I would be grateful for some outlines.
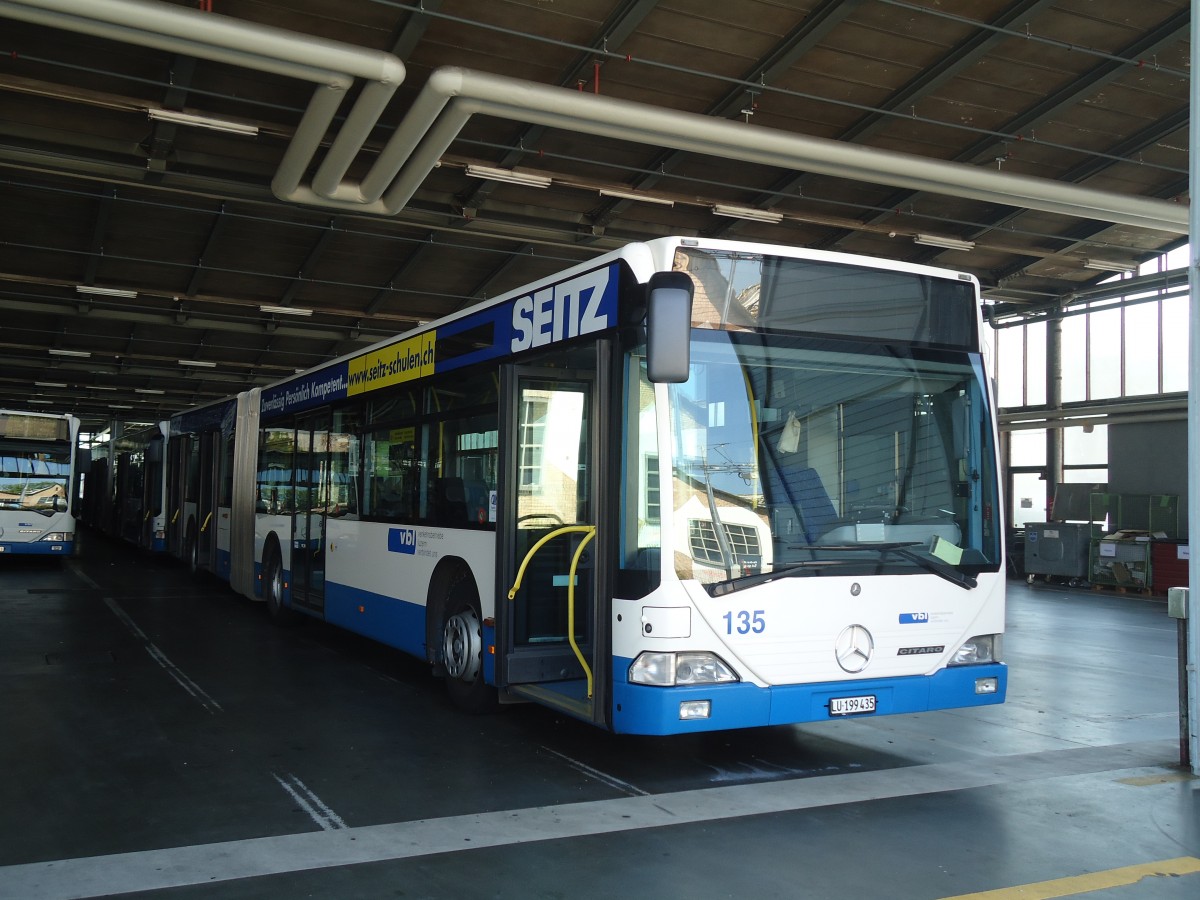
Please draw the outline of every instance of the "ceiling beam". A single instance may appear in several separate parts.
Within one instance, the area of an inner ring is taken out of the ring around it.
[[[108,193],[101,195],[97,195],[96,212],[93,221],[91,244],[84,275],[82,283],[86,285],[94,285],[99,265],[104,255],[104,242],[116,189],[110,188]]]
[[[633,34],[644,19],[657,7],[659,0],[623,0],[600,27],[590,42],[591,51],[583,52],[559,74],[556,84],[567,88],[592,77],[591,67],[599,58],[597,52],[617,50]],[[509,168],[516,166],[539,143],[547,128],[542,125],[527,125],[522,128],[510,142],[513,147],[496,162],[499,167]],[[496,185],[493,181],[481,180],[460,197],[464,207],[477,209],[484,204]]]
[[[1076,105],[1128,70],[1128,63],[1114,60],[1106,60],[994,130],[1013,135],[1025,133]],[[1129,59],[1138,59],[1154,53],[1187,37],[1189,26],[1189,12],[1183,9],[1171,17],[1159,27],[1123,48],[1114,55]],[[892,211],[907,205],[918,192],[902,189],[877,204],[884,211],[863,217],[866,222],[877,223],[895,215]],[[976,162],[981,155],[986,159],[994,157],[997,138],[987,135],[950,158],[954,162]],[[1092,165],[1076,173],[1078,178],[1088,177],[1115,165],[1117,161],[1101,157],[1091,160]],[[847,237],[844,232],[822,242],[821,246],[827,248]],[[1006,213],[995,221],[1004,221],[1010,215]],[[1069,181],[1064,176],[1056,180]]]
[[[443,4],[443,0],[422,0],[418,9],[414,9],[394,34],[391,40],[391,53],[403,61],[407,62],[432,21],[431,13],[439,12]]]
[[[280,297],[279,305],[286,306],[292,305],[296,295],[305,282],[310,280],[312,274],[326,249],[341,228],[340,220],[336,217],[330,219],[318,238],[311,248],[295,279],[291,281]]]
[[[205,259],[211,258],[214,247],[226,221],[225,213],[227,204],[223,200],[219,207],[205,239],[205,244],[197,260],[184,294],[189,297],[194,297],[199,291],[204,272]]]
[[[139,322],[147,325],[218,331],[255,335],[264,334],[262,322],[258,320],[228,318],[191,313],[181,322],[173,308],[160,311],[104,308],[92,303],[87,314],[89,318],[125,322]],[[361,345],[374,343],[395,333],[394,329],[375,327],[363,327],[334,329],[326,326],[303,323],[277,325],[274,335],[324,342],[331,340],[351,341]],[[59,306],[67,314],[75,311],[75,298],[43,297],[27,300],[4,297],[0,292],[0,310],[40,314],[46,314],[48,306]],[[349,336],[355,331],[359,333],[358,337]]]
[[[519,261],[523,262],[532,256],[536,249],[534,245],[526,243],[514,248],[511,253],[505,256],[502,262],[488,273],[471,291],[471,296],[477,301],[486,299],[490,294],[495,295],[503,291],[491,292],[492,286],[502,279]]]
[[[799,23],[790,33],[740,79],[744,83],[766,86],[774,82],[848,17],[860,4],[862,0],[826,0]],[[632,187],[637,190],[648,190],[653,188],[688,156],[685,151],[671,150],[659,153],[642,167],[645,172],[633,180]],[[749,88],[743,84],[732,89],[705,110],[706,115],[721,118],[728,118],[739,113],[747,105]],[[626,211],[636,201],[624,200],[613,200],[602,205],[595,214],[597,224],[604,225]]]

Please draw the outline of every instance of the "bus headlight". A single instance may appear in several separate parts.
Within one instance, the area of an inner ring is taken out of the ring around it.
[[[953,655],[947,665],[968,665],[995,662],[999,660],[1000,650],[1000,635],[982,635],[972,637],[961,646]]]
[[[639,655],[629,668],[629,682],[655,686],[684,686],[735,682],[741,680],[726,663],[713,653],[705,651],[671,652],[653,652],[647,651]]]
[[[67,537],[66,533],[60,532],[55,532],[51,533],[48,533],[39,539],[40,541],[55,542],[61,543],[66,541]]]

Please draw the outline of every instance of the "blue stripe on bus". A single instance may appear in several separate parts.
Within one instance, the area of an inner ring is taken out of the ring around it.
[[[215,561],[216,565],[215,574],[221,579],[227,582],[230,580],[231,572],[231,556],[230,551],[218,548]]]
[[[74,541],[51,542],[43,541],[24,543],[16,543],[0,542],[0,555],[35,555],[68,556],[72,554],[74,549]]]
[[[425,606],[327,581],[325,600],[325,621],[414,655],[421,659],[425,659]]]
[[[761,688],[747,683],[691,687],[661,688],[627,683],[624,677],[632,660],[615,657],[612,723],[614,732],[660,735],[831,720],[828,710],[830,698],[873,695],[878,703],[875,715],[908,713],[1003,703],[1006,691],[1007,668],[1003,663],[947,668],[931,676],[919,676]],[[680,701],[706,699],[712,702],[711,718],[681,721],[678,714]],[[991,694],[975,694],[976,679],[996,677],[999,690]]]

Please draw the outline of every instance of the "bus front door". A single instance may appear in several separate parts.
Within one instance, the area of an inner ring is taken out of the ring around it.
[[[501,492],[501,594],[497,601],[497,633],[504,654],[498,654],[498,682],[509,691],[590,721],[603,721],[604,655],[596,651],[608,629],[597,616],[597,545],[606,543],[595,531],[599,515],[599,487],[603,482],[602,460],[598,459],[596,379],[592,371],[520,368],[510,373],[506,419],[513,439],[504,444],[512,450],[505,463],[506,483],[515,487]],[[520,576],[520,586],[509,601],[507,592]]]
[[[318,614],[323,614],[325,591],[325,522],[330,496],[328,451],[329,437],[329,416],[326,411],[301,418],[297,423],[294,472],[295,478],[291,560],[291,603]]]

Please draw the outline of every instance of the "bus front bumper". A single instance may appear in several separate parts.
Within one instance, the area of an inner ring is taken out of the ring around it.
[[[745,683],[665,688],[618,682],[613,687],[612,728],[617,733],[663,735],[856,718],[998,704],[1004,701],[1007,684],[1007,667],[1003,662],[946,668],[933,675],[763,687]],[[843,705],[853,709],[873,706],[873,710],[840,715],[831,712],[833,699],[857,701]],[[628,670],[628,660],[614,659],[614,674]]]
[[[37,541],[28,543],[0,542],[0,556],[15,555],[70,556],[74,553],[74,541],[68,541],[52,542],[48,541]]]

